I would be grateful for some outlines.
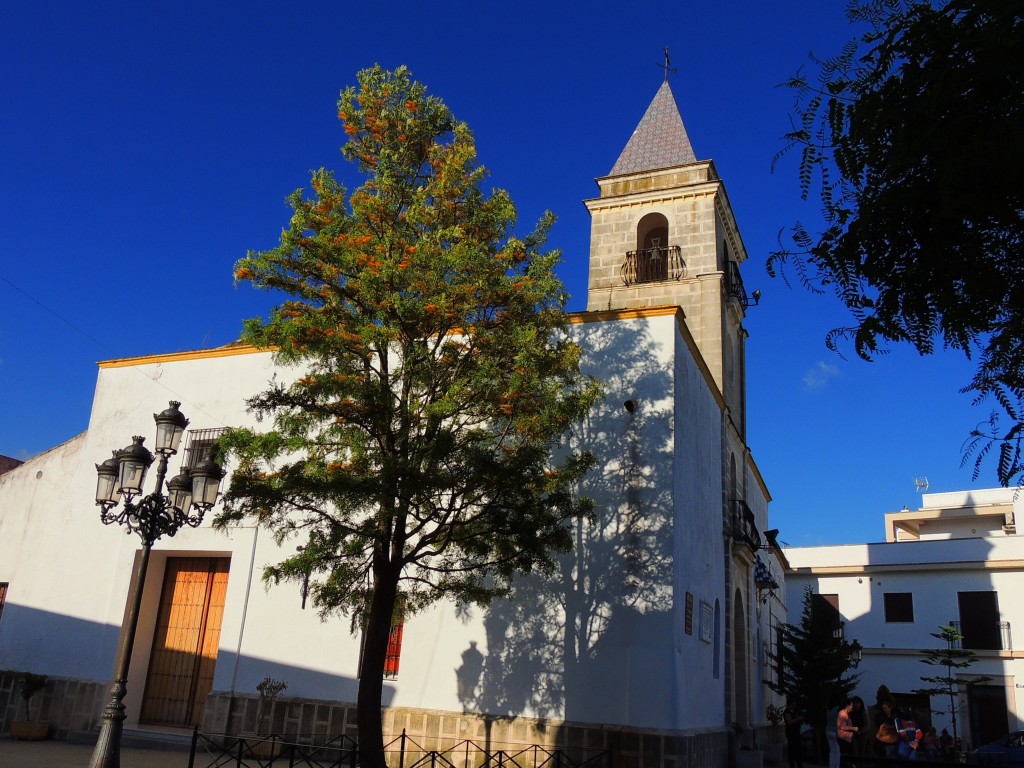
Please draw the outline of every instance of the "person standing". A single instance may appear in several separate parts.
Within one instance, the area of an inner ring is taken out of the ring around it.
[[[783,713],[784,731],[787,744],[787,752],[789,768],[803,768],[801,733],[801,727],[805,720],[804,716],[798,712],[792,700],[789,700]]]
[[[897,757],[899,736],[895,722],[896,716],[893,704],[889,701],[882,701],[881,706],[881,719],[876,736],[876,741],[883,747],[885,759],[893,759]]]
[[[828,758],[829,768],[840,768],[840,754],[837,736],[837,720],[839,709],[833,707],[828,710],[826,715],[825,730],[825,734],[828,747]]]
[[[852,742],[859,729],[853,724],[851,716],[854,706],[854,699],[846,698],[838,713],[836,721],[836,736],[838,744],[841,764],[849,764],[849,760],[852,753]]]
[[[867,712],[865,708],[863,700],[858,696],[851,697],[852,705],[852,709],[850,713],[850,719],[853,726],[857,729],[853,737],[851,744],[851,754],[856,758],[867,756],[869,733]]]

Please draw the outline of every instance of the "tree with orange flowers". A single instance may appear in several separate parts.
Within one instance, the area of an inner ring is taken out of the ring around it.
[[[313,172],[310,193],[298,190],[289,197],[294,214],[273,251],[251,252],[236,265],[236,279],[289,296],[265,318],[246,321],[244,340],[274,350],[279,362],[302,372],[291,382],[277,382],[248,400],[251,411],[270,422],[270,430],[231,429],[222,444],[237,465],[218,526],[254,521],[281,540],[297,538],[305,547],[264,570],[267,580],[310,578],[309,593],[322,615],[346,614],[364,638],[358,697],[360,762],[369,768],[385,768],[380,704],[391,623],[439,600],[482,604],[507,591],[514,574],[553,567],[551,554],[571,549],[569,522],[589,512],[589,502],[573,492],[592,459],[572,445],[571,426],[586,415],[598,395],[596,383],[579,373],[580,350],[564,333],[566,293],[554,270],[560,255],[542,248],[553,217],[548,213],[529,236],[514,237],[515,207],[504,190],[485,191],[471,131],[403,67],[391,72],[375,67],[358,73],[358,86],[342,91],[338,112],[348,138],[341,151],[366,180],[350,195],[326,169]]]

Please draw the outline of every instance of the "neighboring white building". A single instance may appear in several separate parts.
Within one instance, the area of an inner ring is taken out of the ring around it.
[[[583,426],[580,438],[599,460],[584,492],[598,501],[597,522],[582,528],[560,579],[521,578],[515,601],[498,601],[486,611],[442,604],[405,622],[394,679],[385,682],[386,728],[415,737],[604,745],[643,763],[667,763],[686,753],[690,766],[721,765],[736,722],[750,730],[763,725],[768,693],[761,680],[770,628],[786,617],[780,589],[785,559],[767,531],[769,496],[746,443],[743,319],[748,301],[738,270],[746,255],[721,181],[710,161],[696,161],[670,90],[665,83],[590,207],[593,216],[588,311],[573,316],[572,331],[586,351],[585,368],[605,383],[606,397]],[[0,583],[7,588],[0,621],[0,668],[51,675],[48,709],[58,734],[94,728],[103,705],[139,541],[100,524],[92,499],[96,464],[137,435],[152,435],[151,414],[174,398],[191,420],[192,443],[179,458],[195,461],[219,428],[255,424],[243,403],[275,376],[295,375],[277,367],[270,353],[243,346],[101,362],[88,431],[0,477]],[[352,733],[361,643],[344,618],[321,622],[293,583],[265,588],[260,571],[304,541],[277,543],[252,527],[216,533],[207,523],[157,543],[153,551],[126,698],[128,727],[204,725],[209,731],[251,728],[256,684],[267,675],[289,683],[275,723],[292,733]],[[0,687],[10,695],[10,674]]]
[[[921,681],[921,676],[945,676],[946,670],[922,664],[920,649],[941,647],[942,643],[929,635],[952,623],[963,636],[963,647],[977,651],[977,662],[954,674],[965,683],[984,675],[990,680],[959,689],[957,716],[959,734],[969,746],[978,746],[1024,726],[1024,586],[1024,537],[1017,534],[1016,521],[1024,506],[1015,489],[984,490],[923,494],[921,508],[885,514],[886,543],[786,548],[791,570],[787,575],[787,599],[792,615],[797,615],[806,585],[836,604],[845,623],[845,639],[859,641],[864,647],[857,693],[871,706],[878,686],[886,684],[904,706],[915,709],[919,719],[925,719],[928,709],[936,729],[951,728],[948,699],[932,695],[930,704],[912,691],[931,686]]]

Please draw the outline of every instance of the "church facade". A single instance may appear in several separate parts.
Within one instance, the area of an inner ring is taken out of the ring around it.
[[[781,580],[786,561],[768,524],[769,493],[746,443],[744,317],[750,301],[739,274],[746,253],[722,182],[712,162],[697,160],[666,81],[608,176],[598,179],[599,196],[586,202],[592,218],[587,311],[572,315],[571,331],[585,351],[584,369],[604,382],[605,396],[580,429],[580,440],[599,460],[583,491],[597,502],[596,519],[576,529],[576,547],[552,577],[527,576],[518,580],[515,596],[482,610],[443,603],[394,627],[385,687],[386,728],[430,744],[485,738],[489,744],[546,744],[612,750],[629,764],[719,765],[738,743],[755,748],[767,705],[777,703],[762,682],[776,625],[786,619]],[[97,462],[132,436],[152,433],[148,415],[176,399],[192,421],[178,459],[194,465],[224,426],[255,425],[243,402],[272,378],[298,375],[278,366],[269,352],[236,345],[217,349],[101,362],[88,431],[0,476],[0,667],[0,727],[13,718],[17,672],[48,674],[44,705],[55,736],[96,729],[104,703],[130,584],[139,558],[138,540],[99,524],[90,496]],[[127,726],[238,732],[256,727],[257,684],[267,676],[288,683],[268,718],[275,731],[288,735],[353,733],[361,640],[344,619],[321,622],[294,583],[265,587],[260,571],[302,541],[277,542],[256,527],[216,532],[207,523],[158,542],[152,551],[128,685]]]

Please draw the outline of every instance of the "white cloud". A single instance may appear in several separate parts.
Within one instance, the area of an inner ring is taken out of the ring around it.
[[[840,374],[839,368],[822,361],[818,361],[804,374],[803,381],[806,388],[812,390],[818,390],[824,388],[828,381]]]

